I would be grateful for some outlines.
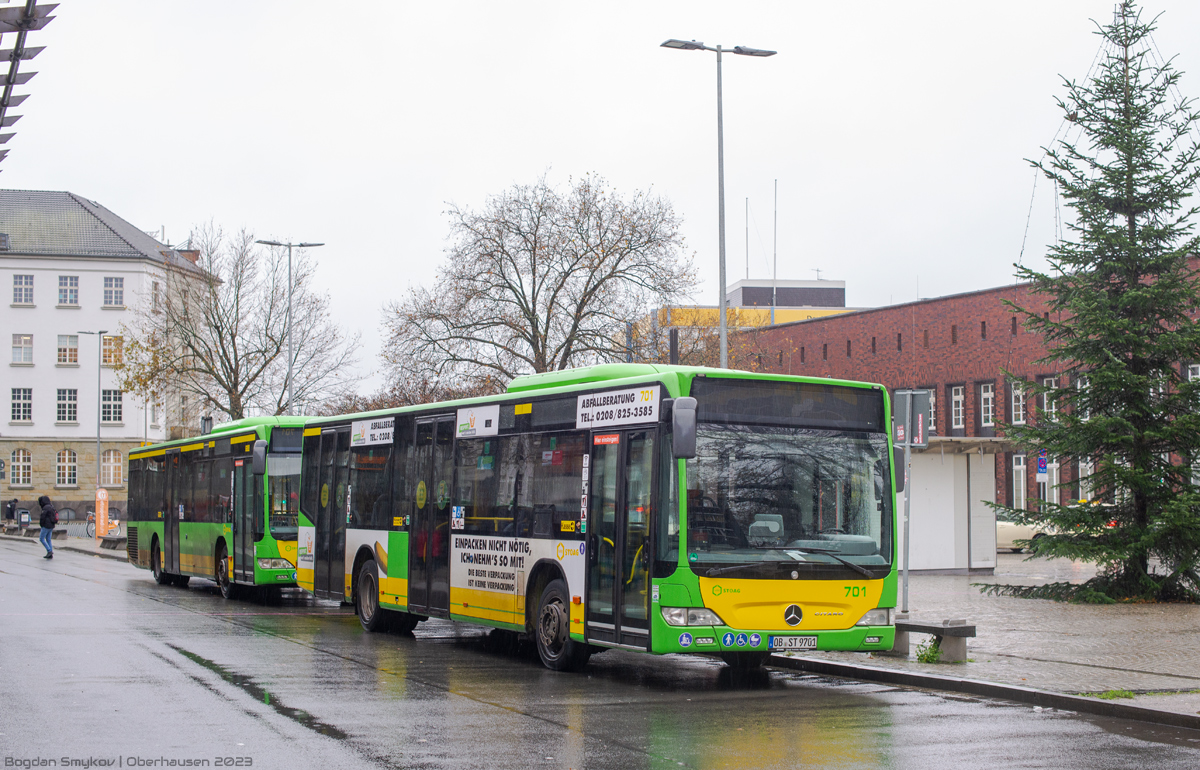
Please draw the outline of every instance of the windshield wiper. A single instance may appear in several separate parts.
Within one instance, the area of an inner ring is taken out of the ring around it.
[[[872,573],[863,567],[839,556],[831,550],[799,547],[773,547],[768,550],[794,551],[799,553],[827,555],[831,558],[871,579],[875,577]],[[766,564],[773,564],[777,566],[792,565],[804,563],[794,559],[788,561],[758,562],[738,564],[725,567],[708,569],[705,574],[709,577],[713,577],[723,574]]]
[[[801,547],[783,547],[779,550],[789,550],[809,554],[819,554],[828,556],[831,558],[869,578],[874,578],[873,574],[863,567],[840,556],[830,549],[825,549]]]

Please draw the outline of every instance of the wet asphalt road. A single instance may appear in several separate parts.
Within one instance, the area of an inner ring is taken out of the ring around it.
[[[503,648],[478,629],[431,620],[410,637],[364,634],[348,609],[291,593],[275,604],[223,600],[212,583],[194,578],[190,588],[158,587],[148,573],[119,562],[63,551],[47,562],[35,545],[0,539],[0,767],[20,767],[39,758],[113,761],[112,767],[163,759],[225,761],[263,768],[600,768],[851,767],[922,768],[1194,768],[1200,766],[1200,733],[1032,708],[1015,704],[770,670],[740,679],[716,661],[687,657],[658,657],[611,651],[596,657],[582,674],[556,674],[543,669],[532,655]]]

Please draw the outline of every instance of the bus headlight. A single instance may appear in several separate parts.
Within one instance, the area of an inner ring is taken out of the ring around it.
[[[663,607],[661,611],[664,621],[670,626],[710,626],[723,625],[723,622],[716,613],[704,608],[675,608]]]
[[[258,565],[260,569],[294,569],[294,565],[286,559],[280,558],[258,558]]]
[[[893,625],[892,612],[893,608],[878,608],[869,611],[854,625],[859,626],[882,626]]]

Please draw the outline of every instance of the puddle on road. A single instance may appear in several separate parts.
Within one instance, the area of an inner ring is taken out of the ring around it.
[[[305,711],[288,707],[259,685],[250,677],[235,673],[223,666],[194,653],[173,645],[166,645],[190,660],[215,673],[225,681],[237,687],[258,701],[268,705],[281,715],[296,722],[301,725],[320,734],[342,741],[347,740],[350,736],[334,726],[323,722]]]

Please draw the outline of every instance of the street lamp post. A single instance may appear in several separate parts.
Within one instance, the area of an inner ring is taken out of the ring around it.
[[[725,49],[718,45],[714,48],[705,46],[702,42],[669,39],[660,46],[679,50],[703,50],[716,52],[717,74],[717,126],[719,242],[719,301],[718,306],[719,318],[720,368],[728,368],[728,348],[727,343],[725,217],[723,157],[723,113],[721,68],[723,51],[731,51],[736,54],[760,57],[767,57],[775,55],[776,51],[749,48],[744,46],[736,46],[731,49]]]
[[[288,248],[288,300],[286,324],[287,328],[288,352],[287,382],[288,396],[287,413],[292,415],[293,405],[293,357],[292,318],[292,247],[306,248],[323,246],[325,243],[285,243],[269,240],[257,240],[256,243],[269,246],[284,247]]]
[[[101,482],[101,428],[102,406],[102,383],[103,339],[108,330],[100,330],[95,332],[89,331],[79,331],[78,334],[89,335],[96,335],[98,340],[97,379],[96,452],[96,469],[95,482],[96,504],[96,515],[97,519],[96,530],[98,534],[106,534],[101,532],[102,524],[99,520],[100,516]]]

